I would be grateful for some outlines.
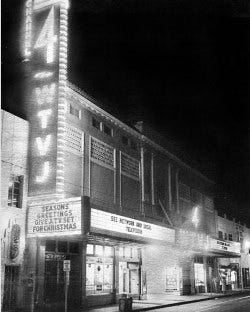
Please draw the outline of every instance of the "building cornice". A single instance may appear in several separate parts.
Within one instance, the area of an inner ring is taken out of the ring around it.
[[[118,127],[132,135],[141,141],[160,151],[171,159],[192,172],[203,179],[212,184],[215,182],[208,178],[197,170],[188,165],[171,153],[164,148],[147,137],[139,132],[133,129],[104,110],[99,107],[97,102],[84,92],[72,83],[67,82],[69,91],[71,96],[87,109],[94,112],[100,116],[104,118]]]

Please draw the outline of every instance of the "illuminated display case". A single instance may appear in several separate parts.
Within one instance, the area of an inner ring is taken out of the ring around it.
[[[113,266],[114,262],[113,255],[113,247],[109,246],[94,245],[88,244],[87,247],[86,270],[86,295],[96,295],[105,293],[107,294],[113,292],[113,278],[114,270]]]

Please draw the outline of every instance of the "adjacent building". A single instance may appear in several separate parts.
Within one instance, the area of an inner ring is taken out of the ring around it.
[[[22,302],[22,274],[24,262],[25,240],[27,197],[28,157],[28,122],[7,112],[2,110],[1,113],[1,205],[0,209],[1,213],[0,231],[1,243],[1,305],[4,311],[15,310],[18,305]]]

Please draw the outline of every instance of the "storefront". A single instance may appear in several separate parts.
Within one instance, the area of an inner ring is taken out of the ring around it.
[[[96,209],[91,209],[90,235],[88,235],[86,251],[86,292],[87,306],[101,305],[116,302],[124,294],[134,298],[141,299],[147,296],[148,291],[150,291],[152,282],[157,288],[159,281],[156,270],[160,267],[159,278],[162,278],[162,270],[165,272],[161,265],[162,257],[158,257],[156,265],[154,260],[155,255],[151,250],[157,244],[160,249],[160,243],[164,245],[165,252],[174,244],[175,238],[175,234],[174,230],[165,227]],[[162,291],[166,291],[166,273],[164,277],[164,285]],[[153,270],[155,270],[154,277],[152,275]]]
[[[25,307],[27,310],[36,308],[45,311],[54,311],[63,309],[65,298],[66,275],[64,269],[64,261],[69,259],[70,265],[68,303],[72,307],[81,305],[81,292],[82,278],[81,274],[82,268],[82,258],[83,242],[82,235],[83,231],[82,212],[82,199],[79,197],[62,200],[49,200],[30,204],[28,208],[27,225],[27,242],[25,264],[24,269],[26,278],[29,282],[25,286],[25,297],[24,295]]]
[[[70,261],[68,304],[72,307],[87,307],[115,303],[124,293],[138,299],[146,295],[152,284],[158,287],[157,279],[153,273],[156,267],[160,268],[159,279],[164,271],[164,285],[161,291],[178,289],[178,269],[172,275],[172,268],[177,264],[176,259],[169,262],[169,266],[162,267],[163,258],[154,259],[155,255],[150,252],[150,248],[156,244],[158,249],[164,248],[164,253],[170,255],[170,250],[173,246],[175,239],[175,233],[172,229],[104,211],[95,209],[90,209],[89,202],[78,197],[62,200],[53,200],[30,205],[28,212],[27,243],[25,273],[30,282],[25,289],[26,307],[36,307],[43,311],[51,310],[55,311],[63,309],[65,298],[66,275],[64,269],[64,261]]]
[[[226,241],[215,239],[210,239],[210,250],[215,258],[217,259],[218,267],[219,291],[234,290],[240,288],[241,283],[240,262],[240,243],[231,241]]]

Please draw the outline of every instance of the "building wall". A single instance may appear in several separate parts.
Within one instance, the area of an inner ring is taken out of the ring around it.
[[[66,186],[67,194],[75,196],[79,192],[90,197],[92,205],[97,205],[98,209],[110,210],[116,212],[121,212],[131,216],[142,218],[146,217],[150,220],[164,223],[169,225],[169,217],[172,224],[192,230],[192,216],[196,203],[193,199],[192,192],[197,191],[201,197],[199,216],[199,228],[207,234],[215,235],[213,197],[212,189],[213,183],[184,164],[155,143],[142,137],[143,131],[140,127],[135,131],[99,108],[86,98],[69,87],[68,98],[68,106],[67,123],[83,133],[84,139],[82,157],[73,155],[74,163],[69,156],[66,162]],[[108,156],[102,153],[102,157],[92,155],[92,142],[99,146],[100,151],[106,149],[113,152],[113,162],[109,162]],[[180,184],[185,184],[189,189],[190,194],[188,201],[180,197]],[[127,174],[133,165],[137,161],[139,165],[139,174],[138,179]],[[124,154],[130,161],[128,172],[123,173],[124,167],[122,163]],[[80,111],[79,118],[70,114],[70,105]],[[105,126],[111,130],[110,135],[105,132]],[[207,199],[210,199],[210,206],[207,208]],[[150,139],[154,139],[154,133],[151,132]],[[155,133],[155,141],[159,141]],[[93,119],[98,124],[93,125]],[[83,181],[79,178],[82,173]]]
[[[1,133],[1,205],[0,210],[1,220],[0,225],[1,247],[1,278],[2,298],[3,301],[4,291],[5,267],[7,265],[14,265],[19,266],[21,274],[25,244],[25,233],[26,211],[27,183],[27,160],[28,138],[28,122],[2,110],[1,115],[2,126]],[[22,200],[20,208],[8,205],[8,196],[9,182],[11,175],[21,176],[23,177],[22,188]],[[20,228],[20,235],[16,255],[11,255],[11,251],[13,247],[12,233],[13,225],[18,225]],[[21,275],[19,275],[18,284],[18,301],[21,301]]]
[[[146,273],[147,289],[147,294],[158,294],[166,292],[166,272],[167,268],[179,268],[179,262],[178,255],[175,249],[169,246],[157,245],[148,245],[143,248],[142,265],[143,269]]]

